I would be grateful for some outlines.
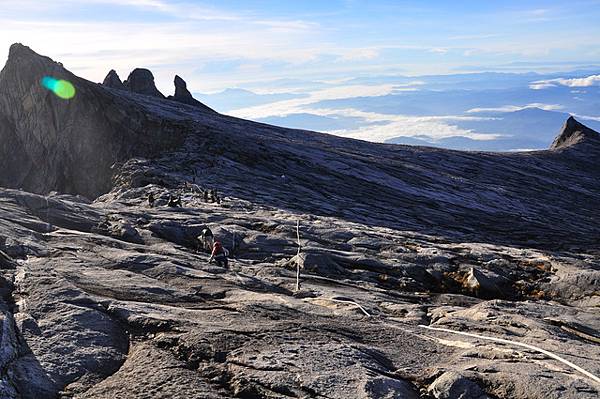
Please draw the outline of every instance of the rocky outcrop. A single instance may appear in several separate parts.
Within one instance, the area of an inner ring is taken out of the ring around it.
[[[452,399],[456,398],[467,399],[491,399],[476,383],[455,372],[446,372],[435,380],[428,389],[436,399]]]
[[[127,90],[127,89],[123,83],[115,70],[110,70],[106,77],[105,78],[102,84],[107,87],[120,90]]]
[[[141,68],[135,68],[130,74],[124,84],[127,89],[135,93],[146,95],[163,99],[165,96],[156,88],[152,72],[147,69]]]
[[[181,143],[183,139],[181,124],[165,122],[160,116],[147,114],[128,98],[103,89],[97,85],[77,77],[49,58],[40,56],[25,46],[16,43],[10,49],[8,61],[0,73],[0,185],[40,192],[55,190],[66,193],[80,194],[93,198],[110,190],[114,163],[136,156],[151,156]],[[39,84],[43,76],[49,76],[70,81],[75,87],[76,97],[71,100],[61,99]]]
[[[213,110],[194,98],[187,88],[186,82],[180,77],[176,74],[174,81],[175,88],[175,92],[174,96],[167,97],[171,100],[203,109],[207,111],[215,112]]]
[[[575,145],[584,141],[592,141],[596,143],[596,145],[600,145],[600,139],[598,133],[580,123],[571,115],[565,123],[559,134],[551,145],[550,150],[557,150],[567,148]]]

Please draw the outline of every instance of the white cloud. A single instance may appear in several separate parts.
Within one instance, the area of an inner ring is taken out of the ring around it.
[[[230,114],[242,118],[258,119],[276,116],[283,116],[295,113],[306,112],[306,106],[320,101],[361,97],[381,96],[389,94],[397,90],[395,85],[388,84],[384,85],[350,85],[333,87],[311,92],[308,97],[297,99],[283,101],[231,111]]]
[[[370,122],[380,122],[385,123],[365,126],[352,130],[340,130],[327,132],[340,136],[376,142],[384,142],[390,139],[400,137],[411,137],[425,135],[430,137],[435,140],[452,137],[466,137],[475,140],[493,140],[503,136],[496,134],[481,134],[469,129],[463,129],[451,123],[454,121],[475,120],[488,119],[490,118],[472,118],[461,116],[430,116],[420,117],[400,115],[389,115],[363,112],[351,109],[344,110],[335,110],[336,114],[346,116],[363,117]]]
[[[301,20],[293,20],[289,21],[285,20],[257,20],[252,22],[255,24],[262,25],[271,28],[271,30],[279,32],[289,32],[306,30],[318,28],[320,26],[316,23],[303,21]]]
[[[371,60],[377,58],[380,54],[380,50],[376,48],[360,48],[358,49],[352,49],[352,51],[348,51],[345,55],[341,57],[340,61],[345,62],[343,61],[364,60]]]
[[[596,116],[590,116],[574,114],[574,116],[581,119],[588,120],[596,121],[600,122],[600,117]]]
[[[555,104],[531,103],[526,105],[521,106],[515,105],[507,105],[499,107],[479,108],[474,108],[467,111],[467,113],[495,112],[513,112],[522,110],[526,109],[537,108],[548,111],[560,110],[564,108],[562,105]]]
[[[500,37],[502,35],[496,34],[475,34],[471,35],[460,35],[448,37],[448,40],[458,40],[460,41],[465,40],[469,41],[485,39]]]
[[[164,11],[171,9],[170,5],[163,1],[157,0],[87,0],[88,3],[107,4],[111,4],[125,6],[131,6],[142,7],[155,8],[159,10]],[[67,3],[77,3],[72,0],[62,0],[58,2]]]
[[[584,78],[560,79],[559,82],[561,84],[570,87],[587,87],[594,86],[600,84],[600,75],[592,75]]]
[[[543,80],[532,82],[529,87],[534,90],[547,89],[545,88],[555,87],[560,85],[570,87],[588,87],[600,85],[600,75],[592,75],[587,77],[581,78],[573,78],[569,79],[565,78],[560,78],[547,80]]]
[[[446,54],[449,50],[446,48],[432,48],[428,50],[429,52],[437,54]]]
[[[556,87],[556,85],[547,81],[540,81],[532,83],[529,86],[530,89],[535,90],[541,90],[553,87]]]
[[[38,0],[2,0],[2,8],[4,12],[15,11],[19,11],[25,15],[23,12],[35,12],[54,11],[62,9],[79,7],[85,5],[96,4],[109,6],[130,7],[145,9],[188,20],[218,20],[229,21],[242,19],[241,15],[222,11],[218,9],[199,5],[188,1],[141,0],[86,0],[83,2],[80,0],[57,0],[42,2]]]
[[[523,21],[530,22],[545,22],[553,20],[557,18],[556,16],[553,16],[553,10],[547,9],[534,9],[523,12]]]
[[[470,121],[493,120],[498,118],[470,116],[414,116],[383,114],[352,109],[337,109],[315,108],[310,105],[322,100],[352,98],[360,96],[376,96],[388,94],[398,89],[391,85],[375,85],[371,86],[357,85],[346,85],[315,91],[306,98],[283,101],[232,111],[231,114],[235,116],[250,119],[259,119],[276,116],[284,116],[297,113],[308,113],[314,115],[330,117],[346,117],[359,118],[365,120],[365,126],[351,130],[334,130],[326,132],[340,136],[354,138],[375,142],[384,142],[395,137],[427,135],[435,139],[460,136],[478,140],[492,140],[502,136],[493,134],[480,134],[471,130],[462,129],[452,123],[458,121]]]

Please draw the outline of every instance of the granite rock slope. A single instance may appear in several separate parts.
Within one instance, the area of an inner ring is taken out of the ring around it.
[[[373,144],[310,132],[285,129],[233,118],[174,101],[96,85],[69,74],[62,76],[74,82],[78,96],[66,103],[38,89],[26,70],[49,74],[67,73],[61,66],[17,45],[0,78],[12,81],[11,90],[0,88],[0,134],[4,153],[16,156],[2,159],[0,209],[0,398],[597,398],[600,390],[600,229],[600,175],[598,134],[570,119],[550,150],[515,154],[456,152],[429,148]],[[197,234],[208,225],[231,252],[231,265],[228,270],[208,262],[209,254],[198,250]],[[58,160],[85,158],[99,170],[81,185],[76,171],[36,155],[33,137],[41,137]],[[30,122],[54,114],[58,127],[86,119],[89,139],[108,142],[94,154],[73,132]],[[165,206],[169,195],[181,195],[183,208]],[[44,169],[30,167],[25,179],[19,165],[43,161]],[[296,264],[301,265],[301,288],[296,292]],[[205,201],[205,193],[216,190],[219,202]],[[141,135],[155,150],[136,145]],[[145,198],[152,192],[157,206],[149,207]],[[124,113],[121,119],[109,115],[118,109]],[[99,105],[118,104],[100,113]],[[34,105],[27,113],[14,111]]]

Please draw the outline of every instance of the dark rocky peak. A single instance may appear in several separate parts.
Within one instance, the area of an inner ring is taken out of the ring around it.
[[[130,74],[128,78],[124,83],[124,86],[131,91],[137,93],[150,96],[161,98],[165,99],[165,96],[156,88],[153,75],[151,71],[147,69],[141,68],[135,68]]]
[[[10,48],[7,63],[0,73],[0,79],[4,76],[19,80],[24,84],[35,86],[39,86],[38,84],[40,79],[45,76],[53,76],[57,78],[68,78],[71,74],[64,70],[61,64],[49,58],[38,54],[28,47],[19,43],[14,43]],[[8,91],[9,86],[0,87],[0,93]]]
[[[110,70],[110,71],[105,78],[102,84],[107,87],[115,89],[123,90],[127,90],[127,89],[123,83],[115,70]]]
[[[197,107],[207,110],[214,111],[194,98],[187,88],[187,84],[180,76],[176,75],[174,80],[175,88],[175,95],[167,97],[171,100]]]
[[[27,47],[16,43],[10,49],[8,61],[0,73],[0,186],[18,188],[33,192],[46,193],[55,190],[64,193],[80,194],[93,199],[111,189],[112,165],[135,156],[145,157],[179,145],[183,136],[183,130],[177,125],[154,115],[150,115],[125,92],[119,93],[102,89],[99,85],[78,77],[50,58],[39,55]],[[42,85],[43,77],[49,77],[70,82],[76,95],[69,99],[60,97]]]
[[[584,141],[600,141],[600,134],[577,121],[573,116],[570,116],[564,125],[561,131],[552,144],[550,148],[552,150],[556,150],[570,147],[575,145]]]
[[[36,53],[30,48],[20,43],[15,43],[10,46],[9,51],[9,59],[13,59],[16,57],[42,57]]]
[[[175,98],[183,99],[192,97],[191,93],[189,92],[187,88],[187,84],[182,78],[177,75],[176,75],[174,80],[175,88]]]

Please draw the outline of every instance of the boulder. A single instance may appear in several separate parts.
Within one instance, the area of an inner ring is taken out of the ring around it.
[[[110,224],[109,235],[118,239],[129,242],[138,244],[142,244],[143,241],[137,229],[130,223],[124,220],[120,220],[113,224]]]
[[[444,373],[433,382],[428,388],[429,393],[437,399],[490,399],[490,397],[483,391],[479,385],[457,372],[450,371]]]
[[[135,68],[130,74],[128,78],[124,83],[124,86],[129,90],[136,93],[160,98],[165,98],[165,96],[156,88],[153,75],[151,71],[147,69],[141,68]]]
[[[410,383],[403,380],[393,379],[386,376],[376,376],[366,382],[363,388],[364,394],[359,397],[362,397],[371,399],[393,399],[397,398],[410,399],[418,399],[420,396],[415,387]]]
[[[486,298],[503,298],[509,296],[506,287],[510,282],[505,278],[497,274],[490,271],[472,267],[469,272],[465,282],[466,288],[479,297]]]
[[[196,248],[198,246],[198,242],[197,238],[206,227],[205,225],[193,224],[195,225],[188,225],[173,221],[156,221],[150,223],[147,227],[152,233],[161,238],[176,244],[192,248]]]
[[[346,271],[337,263],[333,257],[326,253],[314,251],[307,251],[295,256],[287,262],[285,266],[288,267],[295,268],[298,263],[301,269],[307,272],[329,276],[342,276]]]

